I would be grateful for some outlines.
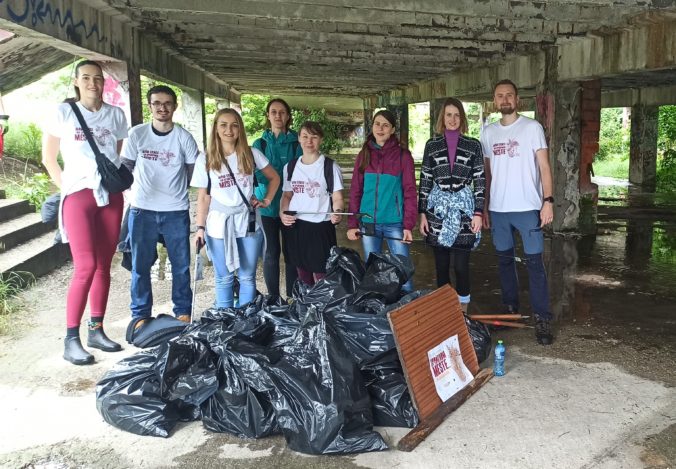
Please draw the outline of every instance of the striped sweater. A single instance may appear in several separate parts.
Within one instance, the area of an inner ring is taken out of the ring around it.
[[[441,135],[428,140],[425,147],[420,177],[418,205],[418,212],[426,214],[430,232],[426,239],[429,244],[436,245],[438,237],[442,224],[441,220],[428,211],[427,200],[435,182],[442,190],[456,192],[468,185],[473,191],[474,197],[475,213],[483,213],[485,198],[485,180],[483,156],[480,142],[476,139],[461,134],[457,146],[455,162],[451,171],[448,159],[448,149],[445,137]],[[453,247],[472,248],[476,236],[471,230],[471,218],[463,214],[461,228]]]

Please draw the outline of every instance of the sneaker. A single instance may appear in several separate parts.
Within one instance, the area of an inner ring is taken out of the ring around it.
[[[535,333],[537,342],[542,345],[551,345],[553,341],[553,337],[551,331],[550,321],[548,319],[544,319],[536,315],[535,318]]]

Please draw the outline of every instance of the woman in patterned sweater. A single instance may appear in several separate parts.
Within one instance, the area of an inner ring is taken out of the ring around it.
[[[467,119],[462,103],[454,98],[447,98],[439,114],[435,129],[438,135],[428,140],[425,147],[420,178],[418,209],[420,216],[420,231],[427,243],[433,247],[438,287],[450,282],[450,260],[453,253],[456,288],[462,308],[466,313],[470,299],[470,286],[469,263],[470,251],[479,244],[485,193],[484,164],[480,141],[465,135],[468,128]]]

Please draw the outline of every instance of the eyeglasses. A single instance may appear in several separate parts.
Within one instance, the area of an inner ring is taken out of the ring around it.
[[[171,102],[151,102],[150,105],[153,109],[162,109],[169,110],[173,108],[175,104]]]

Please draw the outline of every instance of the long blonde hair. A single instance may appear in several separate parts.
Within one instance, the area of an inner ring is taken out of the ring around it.
[[[238,172],[245,174],[253,174],[254,168],[254,163],[253,154],[247,140],[244,124],[240,115],[235,109],[229,108],[223,108],[217,112],[214,117],[206,154],[206,163],[207,171],[213,170],[219,172],[226,161],[227,156],[224,152],[220,138],[217,131],[217,125],[219,117],[225,114],[229,114],[234,116],[239,126],[239,134],[236,141],[235,150],[237,157]]]

